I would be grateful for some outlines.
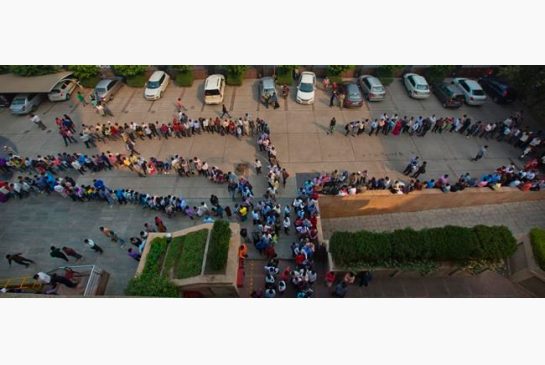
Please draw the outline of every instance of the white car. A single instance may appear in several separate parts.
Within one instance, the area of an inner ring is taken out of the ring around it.
[[[223,101],[225,90],[225,79],[224,75],[220,74],[214,74],[207,77],[205,81],[204,88],[204,100],[205,104],[221,104]]]
[[[162,71],[155,71],[150,77],[147,83],[146,82],[146,87],[144,91],[144,95],[145,99],[150,100],[157,100],[162,96],[168,85],[170,80],[170,76],[166,72]]]
[[[403,77],[404,86],[409,94],[412,98],[421,99],[428,98],[431,94],[429,86],[425,78],[417,74],[413,73],[406,73]]]
[[[454,78],[452,83],[458,86],[464,94],[465,102],[470,105],[481,105],[485,103],[487,99],[484,91],[478,82],[474,80],[466,78]]]
[[[301,76],[297,88],[296,101],[301,104],[313,104],[315,99],[315,95],[316,75],[312,72],[308,72],[306,71],[301,73]]]
[[[53,102],[54,101],[62,101],[69,100],[72,93],[78,85],[77,79],[64,79],[57,83],[54,87],[48,94],[48,99]]]

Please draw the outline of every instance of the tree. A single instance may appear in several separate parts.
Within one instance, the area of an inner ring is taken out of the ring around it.
[[[9,72],[10,70],[10,66],[6,65],[0,65],[0,74],[4,74]]]
[[[520,97],[527,102],[528,106],[532,106],[545,100],[545,66],[501,66],[499,70],[498,74],[513,86],[517,91]]]
[[[227,75],[233,77],[237,77],[241,76],[248,67],[245,65],[226,65],[225,68],[227,72]]]
[[[426,76],[429,82],[433,83],[434,82],[442,81],[445,78],[451,75],[454,70],[455,70],[455,66],[449,65],[434,65],[426,69]]]
[[[395,74],[404,68],[404,66],[398,65],[382,65],[377,68],[377,76],[381,81],[383,84],[387,85],[391,83]]]
[[[93,78],[97,76],[99,72],[100,68],[98,66],[94,65],[70,65],[72,66],[68,66],[68,71],[69,70],[73,72],[75,77],[81,80],[88,80]]]
[[[26,77],[33,76],[37,76],[49,74],[57,72],[60,68],[58,66],[46,65],[38,66],[40,65],[13,65],[9,67],[9,71],[17,75]]]
[[[187,73],[191,71],[192,67],[193,66],[187,65],[175,65],[171,66],[172,69],[173,70],[179,73]]]
[[[279,65],[277,68],[277,73],[281,75],[291,75],[294,69],[295,69],[299,66],[295,65]]]
[[[327,67],[326,74],[330,76],[338,76],[342,74],[343,72],[347,71],[353,67],[354,66],[346,65],[330,65],[328,66]]]
[[[130,78],[135,76],[142,75],[146,71],[148,66],[142,65],[114,65],[113,64],[112,69],[116,75],[121,76],[125,76],[123,77]]]

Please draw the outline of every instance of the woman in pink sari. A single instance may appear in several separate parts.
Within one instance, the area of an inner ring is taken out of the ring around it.
[[[392,134],[397,136],[398,135],[400,134],[402,126],[400,120],[398,120],[395,125],[392,131]]]

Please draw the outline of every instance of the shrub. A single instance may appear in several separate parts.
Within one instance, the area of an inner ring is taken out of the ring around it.
[[[13,65],[9,67],[9,71],[17,75],[29,77],[30,76],[37,76],[49,74],[57,72],[60,68],[58,66],[46,65],[41,66],[35,65]]]
[[[243,77],[245,72],[247,68],[247,66],[243,65],[227,65],[226,67],[225,65],[226,73],[226,84],[232,86],[238,86],[242,85]]]
[[[128,79],[134,77],[134,76],[143,75],[147,69],[149,67],[142,65],[112,65],[111,67],[113,72],[117,75],[122,76]]]
[[[378,77],[384,85],[388,85],[392,82],[394,77],[396,73],[400,71],[405,66],[387,65],[383,65],[378,67],[376,72]]]
[[[178,73],[184,73],[191,72],[193,67],[194,66],[186,65],[173,65],[172,67],[171,65],[172,70]]]
[[[231,230],[227,221],[221,220],[214,221],[214,223],[210,237],[208,248],[206,267],[206,272],[221,272],[225,270],[228,256],[229,244],[231,236]]]
[[[72,66],[68,66],[68,70],[73,72],[74,76],[80,80],[83,83],[84,80],[88,80],[96,78],[98,78],[98,76],[100,69],[98,66],[92,65],[70,65]]]
[[[200,275],[202,267],[207,236],[209,231],[205,229],[188,234],[184,238],[182,253],[175,269],[176,278],[182,279],[194,276]],[[229,231],[229,240],[230,238],[230,229]]]
[[[178,292],[176,286],[170,282],[167,278],[153,273],[142,273],[142,274],[130,280],[126,289],[125,290],[125,294],[129,296],[158,297],[178,297]]]
[[[329,65],[326,70],[326,74],[330,77],[335,76],[341,76],[342,73],[349,70],[355,66],[345,65]]]
[[[146,262],[143,271],[144,274],[160,274],[164,258],[167,248],[167,242],[165,237],[158,237],[150,242],[150,248],[146,257]]]
[[[127,77],[126,80],[126,84],[130,87],[136,87],[134,88],[144,87],[146,83],[146,78],[144,74],[139,74],[141,75],[136,75],[131,77]]]
[[[535,228],[530,231],[530,238],[534,254],[535,259],[541,269],[545,271],[545,229]]]
[[[4,74],[10,72],[10,66],[6,65],[0,65],[0,74]]]
[[[193,72],[191,71],[188,71],[184,72],[178,72],[176,76],[175,81],[176,85],[183,87],[191,87],[193,82]]]
[[[452,73],[455,69],[455,66],[447,65],[434,65],[436,66],[431,66],[426,69],[425,74],[428,82],[432,83],[435,82],[441,81],[452,74]]]
[[[476,226],[471,228],[452,226],[415,231],[409,228],[390,232],[373,233],[368,231],[351,232],[334,232],[330,240],[330,251],[336,264],[342,267],[348,267],[357,265],[374,266],[421,266],[423,262],[429,267],[431,262],[446,261],[451,261],[464,264],[472,260],[480,260],[492,262],[497,262],[512,255],[516,249],[516,242],[511,232],[504,226]]]

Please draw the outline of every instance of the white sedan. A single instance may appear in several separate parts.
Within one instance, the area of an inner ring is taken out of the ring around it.
[[[466,78],[453,78],[452,83],[458,86],[462,91],[464,95],[465,102],[470,105],[481,105],[485,103],[487,99],[484,91],[478,82],[474,80]]]
[[[78,85],[77,79],[63,79],[56,84],[52,90],[48,94],[48,99],[51,101],[62,101],[69,100],[72,93]]]
[[[297,88],[296,101],[301,104],[313,104],[315,99],[315,93],[316,75],[312,72],[304,71],[306,72],[302,72],[299,83],[298,82]]]
[[[413,73],[408,73],[403,76],[404,85],[411,98],[422,99],[429,97],[431,93],[429,86],[425,78],[417,74]]]

